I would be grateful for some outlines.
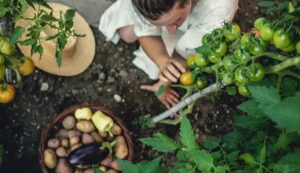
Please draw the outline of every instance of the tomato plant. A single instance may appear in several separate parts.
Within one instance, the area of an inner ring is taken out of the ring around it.
[[[33,61],[32,62],[31,58],[27,57],[25,57],[20,60],[19,61],[18,65],[18,69],[21,75],[26,76],[31,75],[34,71],[35,67]]]
[[[278,30],[274,33],[273,42],[276,48],[283,49],[288,47],[291,43],[291,37],[289,33],[284,31],[285,30],[280,29]]]
[[[191,85],[193,84],[195,80],[194,81],[193,75],[191,71],[187,71],[187,72],[182,73],[180,77],[180,83],[183,85],[187,85],[185,86],[190,85]]]

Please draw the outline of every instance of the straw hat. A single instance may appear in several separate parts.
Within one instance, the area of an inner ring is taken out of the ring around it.
[[[74,25],[73,27],[76,33],[81,34],[85,34],[85,37],[72,37],[68,38],[67,43],[65,47],[62,51],[62,63],[61,68],[57,66],[55,52],[56,40],[40,41],[44,49],[43,54],[41,58],[37,53],[31,56],[31,46],[25,46],[18,44],[18,46],[23,54],[26,56],[31,57],[34,62],[35,66],[46,72],[57,75],[62,76],[73,76],[82,73],[91,63],[94,57],[95,53],[95,41],[93,33],[89,25],[81,15],[77,11],[73,21]],[[52,8],[54,10],[53,15],[58,18],[60,11],[64,12],[71,7],[58,3],[48,3]],[[33,17],[37,12],[31,7],[26,11],[25,15],[29,17]],[[41,32],[41,37],[53,34],[53,29],[49,27],[44,31]],[[20,20],[16,22],[16,26],[21,26],[25,28],[28,26],[28,21]],[[27,39],[25,32],[21,37],[22,40]],[[49,11],[49,9],[43,7],[39,7],[47,11]]]

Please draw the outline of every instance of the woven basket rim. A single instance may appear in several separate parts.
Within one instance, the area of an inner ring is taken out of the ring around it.
[[[40,140],[39,149],[38,147],[39,157],[39,161],[41,169],[44,173],[48,173],[49,169],[45,167],[44,160],[44,154],[47,139],[48,139],[49,134],[53,129],[54,126],[60,123],[61,123],[64,118],[72,113],[77,109],[79,108],[86,107],[91,108],[93,112],[96,111],[100,111],[109,116],[113,119],[114,123],[115,123],[121,127],[122,131],[122,136],[124,136],[127,143],[128,151],[128,155],[126,159],[131,161],[133,158],[134,151],[133,150],[133,145],[132,140],[130,136],[130,132],[128,130],[125,126],[123,122],[116,114],[109,110],[105,107],[99,104],[93,104],[87,103],[85,104],[81,104],[72,106],[65,109],[60,113],[56,114],[51,120],[50,122],[43,131]]]

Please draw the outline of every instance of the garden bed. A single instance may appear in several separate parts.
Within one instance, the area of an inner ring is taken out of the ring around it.
[[[0,172],[30,172],[32,173],[41,172],[38,161],[38,146],[40,137],[42,132],[53,116],[59,113],[66,108],[77,104],[86,103],[102,104],[117,113],[132,133],[135,151],[134,161],[153,158],[159,154],[151,150],[140,143],[137,138],[153,135],[152,134],[159,131],[176,138],[178,132],[178,126],[158,125],[155,129],[141,130],[136,126],[132,125],[133,120],[137,117],[147,114],[155,115],[165,110],[153,94],[140,90],[139,85],[151,82],[144,73],[135,67],[131,62],[133,58],[132,51],[136,49],[136,45],[129,45],[122,42],[117,45],[106,42],[104,38],[99,32],[97,28],[93,28],[96,41],[96,56],[91,66],[83,73],[74,77],[59,77],[45,73],[37,69],[33,76],[25,78],[23,86],[17,90],[17,95],[15,100],[9,105],[0,105],[0,143],[4,145],[5,149],[4,160],[3,164],[0,168]],[[232,126],[232,119],[235,108],[241,101],[240,97],[230,97],[224,94],[218,97],[217,101],[213,101],[208,98],[198,101],[193,112],[190,117],[199,142],[210,136],[219,136],[231,130]],[[243,31],[250,30],[253,22],[260,14],[258,8],[255,6],[257,1],[244,0],[240,0],[240,8],[236,17],[235,21],[240,24]],[[172,165],[174,157],[167,155],[167,161],[163,164]]]

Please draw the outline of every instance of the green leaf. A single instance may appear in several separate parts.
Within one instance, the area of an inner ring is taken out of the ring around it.
[[[0,144],[0,165],[4,164],[3,163],[4,155],[4,148],[2,144]]]
[[[235,86],[230,86],[226,88],[226,90],[228,94],[228,95],[235,96],[237,94],[237,90]]]
[[[224,141],[223,147],[232,152],[232,151],[236,151],[237,149],[237,145],[239,144],[242,139],[242,134],[236,131],[232,131],[234,132],[231,132],[223,136],[223,143]]]
[[[103,171],[98,168],[93,168],[93,172],[96,173],[105,173]]]
[[[259,162],[260,164],[264,164],[265,163],[267,154],[266,146],[265,143],[261,149],[260,148],[259,155]]]
[[[198,164],[198,170],[205,172],[206,171],[210,171],[214,165],[213,164],[213,159],[211,155],[203,150],[196,149],[194,150],[190,150],[192,151],[188,152],[189,158],[191,160],[197,164]]]
[[[164,93],[166,92],[166,87],[164,85],[160,85],[157,91],[155,91],[155,95],[158,96],[159,96]]]
[[[210,137],[212,138],[209,138],[202,143],[203,147],[209,150],[212,150],[218,147],[219,147],[219,145],[221,141],[220,139],[215,137]]]
[[[278,8],[281,10],[288,9],[289,5],[289,2],[287,1],[283,1],[285,2],[282,2],[278,4]]]
[[[295,138],[295,135],[292,133],[282,133],[278,138],[274,146],[275,150],[286,149],[291,141]]]
[[[32,45],[37,42],[37,40],[32,38],[28,38],[28,39],[20,41],[19,43],[22,45],[26,45],[27,46]]]
[[[227,160],[231,163],[232,163],[237,160],[239,155],[239,151],[236,151],[229,153],[225,155],[226,160]]]
[[[129,161],[125,160],[119,160],[117,161],[120,166],[121,169],[123,173],[140,173],[139,170],[139,166],[134,164]]]
[[[248,116],[239,116],[234,119],[234,124],[238,127],[239,127],[243,128],[257,131],[259,129],[265,125],[266,119],[267,118],[260,118],[259,116],[259,118]]]
[[[275,2],[271,1],[259,1],[261,2],[257,3],[257,6],[262,7],[271,7],[275,5]]]
[[[14,30],[11,36],[10,43],[12,45],[14,45],[19,39],[25,30],[23,27],[17,26]]]
[[[74,16],[75,16],[76,10],[72,9],[68,9],[65,14],[64,16],[66,20],[73,20]]]
[[[284,128],[289,132],[298,132],[300,135],[300,130],[299,126],[300,122],[300,115],[299,117],[300,109],[300,96],[296,95],[297,96],[287,98],[280,102],[276,104],[269,106],[264,109],[265,114],[273,121],[276,122],[279,127]]]
[[[54,16],[47,14],[45,14],[41,16],[41,20],[45,21],[46,22],[54,22],[59,20],[54,17]]]
[[[180,130],[180,139],[182,143],[188,150],[192,150],[193,149],[198,148],[198,145],[196,141],[196,138],[191,125],[189,120],[188,120],[186,116],[184,116],[181,121]]]
[[[147,162],[144,163],[139,165],[140,167],[140,171],[143,173],[159,173],[164,172],[162,168],[160,167],[160,163],[162,158],[160,157],[157,158],[151,161]]]
[[[178,147],[178,146],[175,141],[174,141],[170,138],[167,136],[160,133],[156,133],[153,138],[144,138],[140,139],[141,142],[152,147],[155,150],[163,152],[168,152],[176,150]]]
[[[73,21],[66,21],[65,24],[65,29],[68,30],[72,29],[73,25]]]
[[[299,173],[300,171],[300,166],[299,162],[300,158],[300,152],[298,149],[298,151],[291,153],[290,153],[285,156],[280,160],[277,163],[274,167],[276,171],[276,172],[281,173]]]
[[[280,100],[280,96],[278,90],[274,88],[267,88],[263,86],[249,86],[248,88],[253,98],[262,106],[264,106],[274,104],[279,102]]]
[[[294,95],[297,90],[298,83],[295,79],[287,77],[283,79],[281,87],[282,93],[285,96],[290,96]]]
[[[279,9],[276,7],[272,7],[268,8],[265,12],[266,14],[270,14],[278,11]]]
[[[225,173],[229,171],[229,167],[226,165],[222,166],[217,166],[215,170],[215,173]]]
[[[256,162],[252,154],[248,153],[245,153],[239,156],[239,158],[245,162],[247,164],[251,166],[255,166],[256,164]]]
[[[251,100],[244,102],[238,106],[239,109],[247,113],[252,116],[257,117],[265,116],[263,112],[259,106],[259,104],[254,100]]]

